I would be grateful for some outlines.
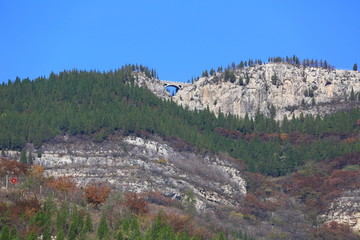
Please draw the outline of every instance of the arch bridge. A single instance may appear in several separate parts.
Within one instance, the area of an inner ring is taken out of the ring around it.
[[[174,87],[175,89],[175,94],[181,89],[185,86],[190,85],[189,83],[183,82],[177,82],[165,81],[161,81],[164,87],[165,88],[170,87]]]

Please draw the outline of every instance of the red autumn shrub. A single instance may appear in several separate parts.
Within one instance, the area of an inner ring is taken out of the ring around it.
[[[226,138],[237,139],[244,136],[244,133],[241,132],[237,130],[233,130],[222,128],[215,128],[215,130],[214,131],[220,135],[226,137]]]
[[[360,152],[354,152],[356,153],[346,154],[336,158],[335,161],[331,162],[331,164],[332,168],[337,169],[341,169],[347,165],[356,165],[360,164]]]
[[[147,206],[148,204],[146,201],[137,194],[135,193],[128,193],[124,194],[125,198],[124,205],[133,213],[137,215],[142,214],[144,214],[148,212]]]
[[[247,193],[245,197],[243,203],[243,207],[241,211],[244,214],[249,214],[262,218],[266,217],[268,214],[267,212],[275,210],[275,206],[276,207],[274,203],[270,201],[266,201],[258,199],[254,194],[250,193]]]
[[[178,233],[179,232],[187,232],[191,233],[194,229],[195,228],[195,224],[191,217],[187,215],[168,214],[167,214],[163,216],[166,223],[173,227],[174,231]]]
[[[290,143],[294,145],[302,144],[306,143],[309,144],[315,141],[315,137],[311,135],[307,134],[305,134],[297,132],[293,132],[288,135]]]
[[[26,219],[30,219],[36,212],[40,210],[41,206],[41,205],[38,199],[36,198],[31,198],[29,199],[20,199],[15,201],[9,208],[10,211],[13,219],[19,218],[23,215],[24,215]]]
[[[28,172],[29,166],[26,164],[19,162],[15,160],[8,160],[4,158],[0,158],[0,174],[3,175],[18,175],[25,174]]]
[[[354,154],[347,154],[337,158],[332,162],[328,162],[327,167],[322,166],[319,164],[315,167],[314,172],[309,172],[299,171],[298,173],[294,174],[288,185],[290,192],[299,198],[302,202],[306,203],[306,206],[309,211],[318,212],[325,210],[334,199],[341,196],[344,191],[360,188],[360,170],[340,170],[345,166],[350,165],[359,161],[356,157],[360,157],[359,153]]]
[[[272,140],[276,138],[278,138],[278,134],[274,133],[262,133],[258,135],[261,140],[264,141],[268,141]]]
[[[105,202],[109,195],[111,190],[110,189],[109,187],[105,186],[98,185],[94,184],[89,184],[91,185],[86,186],[84,190],[85,194],[85,198],[88,202],[89,203],[93,204],[96,207],[101,204]]]
[[[47,186],[61,192],[67,192],[76,190],[77,186],[73,179],[71,177],[67,176],[61,176],[56,179],[54,179],[50,180],[47,184]]]

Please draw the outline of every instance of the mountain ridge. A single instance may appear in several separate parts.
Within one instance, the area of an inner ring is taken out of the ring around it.
[[[269,117],[274,117],[278,120],[282,120],[285,115],[290,119],[293,115],[298,118],[301,114],[322,115],[333,113],[343,108],[347,108],[348,103],[350,99],[356,103],[359,101],[360,93],[360,73],[355,71],[326,69],[311,67],[300,67],[295,65],[284,63],[268,63],[264,65],[258,65],[228,71],[234,74],[232,79],[226,79],[226,72],[219,72],[211,76],[205,77],[201,77],[191,85],[187,86],[180,90],[172,99],[180,105],[188,106],[192,110],[196,109],[201,110],[208,107],[212,112],[217,113],[221,111],[225,114],[233,114],[243,117],[247,114],[252,119],[258,111]]]

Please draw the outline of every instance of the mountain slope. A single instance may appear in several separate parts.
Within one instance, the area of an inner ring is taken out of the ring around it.
[[[42,153],[41,158],[37,158],[34,162],[45,167],[47,173],[53,176],[68,175],[74,177],[79,184],[84,186],[88,183],[105,181],[115,189],[125,192],[129,191],[137,193],[159,191],[172,198],[182,201],[186,192],[191,192],[194,196],[198,210],[203,210],[210,204],[217,205],[221,204],[236,206],[246,192],[244,179],[241,177],[240,166],[230,158],[215,156],[211,154],[184,152],[176,150],[160,140],[153,140],[136,137],[114,137],[101,143],[95,143],[90,139],[67,136],[63,136],[43,145],[41,149]],[[34,157],[36,152],[33,152]]]
[[[158,98],[146,88],[136,86],[141,83],[147,84],[152,83],[156,86],[160,81],[143,72],[136,70],[136,66],[126,66],[116,71],[104,73],[73,70],[50,75],[48,79],[39,78],[32,81],[28,79],[18,80],[0,86],[0,149],[21,149],[27,143],[33,143],[37,148],[58,135],[90,135],[95,142],[101,142],[117,132],[125,136],[132,135],[144,136],[157,135],[166,138],[180,139],[200,149],[205,149],[216,153],[223,152],[234,158],[243,160],[247,165],[247,170],[274,176],[287,174],[310,160],[321,161],[325,159],[360,150],[359,129],[360,110],[356,109],[346,112],[341,112],[322,118],[308,117],[294,118],[281,124],[259,113],[253,119],[221,114],[217,117],[207,108],[202,111],[191,111],[178,105],[174,101]],[[145,79],[152,80],[147,83]],[[220,83],[215,85],[222,87]],[[224,83],[224,87],[230,84]]]
[[[163,84],[147,68],[130,65],[117,70],[103,73],[73,70],[51,75],[47,78],[16,80],[0,86],[0,148],[3,157],[19,159],[24,162],[35,163],[43,166],[47,174],[57,176],[72,176],[82,187],[91,182],[106,182],[108,186],[121,191],[151,192],[196,205],[189,209],[196,215],[195,207],[208,220],[215,221],[229,231],[238,229],[262,239],[309,239],[318,230],[329,232],[328,225],[318,229],[319,221],[344,219],[356,216],[357,207],[344,212],[343,205],[348,205],[347,192],[359,189],[360,111],[357,107],[358,73],[346,72],[340,76],[338,71],[313,68],[320,74],[335,74],[331,83],[324,82],[325,77],[319,77],[311,83],[293,78],[302,68],[287,64],[269,64],[219,73],[210,77],[205,77],[180,91],[173,99],[165,92]],[[215,95],[224,91],[215,101],[228,101],[228,89],[234,89],[233,96],[242,91],[248,97],[249,113],[252,118],[229,114],[201,105],[204,110],[190,110],[177,104],[173,100],[186,93],[186,89],[199,104]],[[302,111],[315,109],[320,106],[331,113],[329,106],[350,107],[329,115],[292,117],[301,107],[286,105],[300,100],[302,94],[308,100],[332,101],[325,94],[330,85],[333,104],[322,103],[311,108],[305,101]],[[286,118],[280,123],[263,115],[261,111],[268,115],[278,116],[289,110],[290,119]],[[263,104],[275,98],[279,111],[272,104],[255,111],[257,104]],[[349,101],[343,100],[351,86]],[[259,78],[251,77],[257,70]],[[240,76],[246,77],[241,84]],[[347,77],[355,82],[352,86]],[[250,93],[259,93],[258,98]]]

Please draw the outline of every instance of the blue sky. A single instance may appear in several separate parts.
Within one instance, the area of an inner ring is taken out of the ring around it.
[[[0,0],[0,82],[14,80],[16,76],[33,79],[39,76],[48,76],[51,71],[58,72],[75,68],[80,69],[93,69],[104,71],[115,69],[127,63],[139,63],[156,69],[161,79],[175,81],[185,81],[200,74],[205,69],[215,68],[250,58],[266,60],[270,56],[289,56],[294,54],[301,58],[325,59],[337,68],[351,69],[354,63],[360,64],[360,0],[322,1],[261,0],[257,1],[225,0],[221,1],[207,0],[142,0],[138,1],[104,0],[99,1],[85,0],[30,0]]]

